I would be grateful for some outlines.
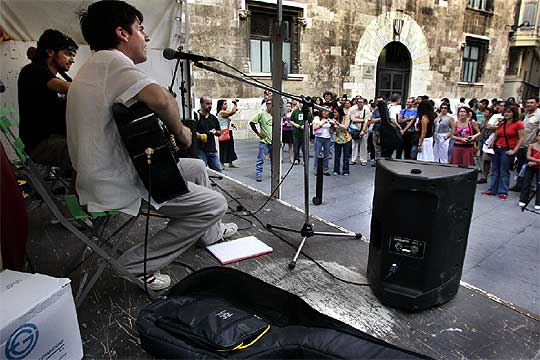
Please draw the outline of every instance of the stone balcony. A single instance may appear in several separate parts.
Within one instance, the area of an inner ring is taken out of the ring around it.
[[[510,46],[521,47],[533,47],[540,48],[540,23],[535,26],[525,27],[518,29],[512,34]]]

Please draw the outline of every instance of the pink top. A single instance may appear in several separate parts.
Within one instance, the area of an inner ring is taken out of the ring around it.
[[[464,138],[466,138],[473,135],[472,131],[472,127],[469,121],[467,124],[467,127],[459,127],[459,123],[456,123],[456,136]]]
[[[461,127],[459,126],[459,122],[456,122],[456,128],[455,135],[462,138],[468,138],[469,136],[473,136],[473,130],[472,125],[470,121],[468,121],[466,127]],[[464,141],[461,141],[457,140],[454,146],[463,147],[473,147],[474,145],[473,143]]]

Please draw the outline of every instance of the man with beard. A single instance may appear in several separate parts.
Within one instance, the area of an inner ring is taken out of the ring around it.
[[[18,89],[20,124],[20,136],[26,147],[26,151],[35,162],[67,168],[71,168],[71,163],[68,153],[66,138],[65,100],[70,84],[56,75],[68,72],[74,61],[78,47],[72,39],[59,31],[48,28],[39,38],[36,51],[31,63],[22,68],[18,80]]]

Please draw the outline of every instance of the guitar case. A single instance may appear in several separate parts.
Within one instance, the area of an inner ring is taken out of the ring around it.
[[[322,314],[312,308],[299,297],[232,268],[210,267],[193,273],[174,286],[167,294],[145,307],[140,313],[136,322],[143,349],[150,354],[160,358],[226,359],[230,358],[317,359],[427,359],[423,355],[402,349],[375,338],[346,324]]]

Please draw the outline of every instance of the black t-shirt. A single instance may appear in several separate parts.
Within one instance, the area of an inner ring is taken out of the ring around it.
[[[432,119],[428,117],[428,122],[427,124],[425,138],[428,138],[433,137],[434,129],[434,120],[430,120]],[[419,133],[421,133],[422,129],[421,120],[420,118],[416,124],[416,128]],[[417,135],[420,136],[420,134]]]
[[[211,134],[210,130],[214,129],[219,131],[220,127],[218,119],[212,114],[210,114],[206,117],[199,112],[197,112],[197,126],[196,131],[200,134],[207,134],[207,140],[205,143],[198,139],[198,148],[206,152],[217,152],[216,145],[215,135]]]
[[[30,150],[43,140],[55,133],[66,137],[65,104],[65,95],[58,93],[47,88],[47,82],[55,77],[45,64],[32,63],[25,66],[21,71],[18,80],[18,94],[20,125],[19,133],[28,150]]]

